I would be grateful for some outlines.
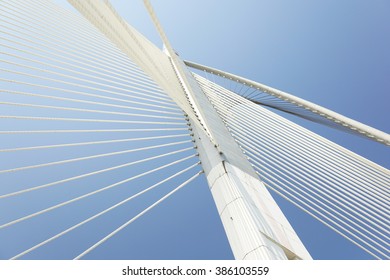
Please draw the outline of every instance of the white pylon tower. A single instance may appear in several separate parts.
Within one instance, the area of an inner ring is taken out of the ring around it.
[[[168,93],[187,114],[192,126],[193,135],[207,180],[234,255],[236,259],[311,259],[310,255],[258,176],[209,101],[188,69],[172,48],[148,0],[144,2],[165,45],[165,52],[160,50],[121,19],[108,2],[69,0],[71,4],[130,57]]]

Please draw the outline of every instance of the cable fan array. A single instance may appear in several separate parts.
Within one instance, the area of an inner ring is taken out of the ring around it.
[[[194,74],[208,98],[218,112],[233,136],[242,148],[258,173],[262,181],[275,192],[300,208],[377,258],[389,258],[390,238],[389,232],[390,228],[389,218],[390,214],[390,172],[386,169],[302,127],[297,125],[292,122],[197,74]]]
[[[49,1],[1,1],[0,6],[0,93],[0,159],[0,258],[82,258],[102,244],[185,186],[190,184],[202,173],[190,133],[189,123],[184,113],[169,96],[123,53],[85,19]]]

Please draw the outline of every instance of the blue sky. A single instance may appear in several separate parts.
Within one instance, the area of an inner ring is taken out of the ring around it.
[[[292,1],[193,1],[164,0],[166,1],[151,1],[171,43],[183,59],[189,60],[230,72],[274,87],[311,101],[386,132],[390,131],[389,115],[390,67],[390,34],[388,30],[390,19],[387,14],[390,4],[386,1]],[[232,255],[204,178],[198,179],[136,223],[132,224],[114,238],[87,256],[93,259],[109,258],[148,259],[231,259]],[[275,197],[311,254],[316,259],[365,259],[371,257],[350,243],[279,198]],[[340,132],[308,124],[308,127],[342,145],[386,167],[390,167],[390,150],[382,145]],[[112,4],[124,18],[158,46],[162,46],[141,0],[122,1],[116,0]],[[54,252],[63,251],[61,257],[68,258],[74,256],[73,246],[83,247],[83,241],[99,237],[98,232],[81,233],[78,244],[74,244],[70,236],[61,243],[49,245],[46,249],[31,256],[32,258],[59,257]],[[109,223],[112,229],[121,222],[107,218],[104,222]],[[110,199],[103,196],[100,201],[109,206]],[[65,210],[58,214],[60,218],[68,214]]]

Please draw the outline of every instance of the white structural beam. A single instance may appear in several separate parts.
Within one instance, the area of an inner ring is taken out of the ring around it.
[[[236,259],[311,259],[310,255],[273,199],[264,185],[259,179],[238,145],[234,140],[217,113],[184,63],[172,48],[152,7],[149,0],[143,0],[160,35],[170,58],[174,69],[180,81],[197,118],[204,129],[194,126],[193,131],[199,154],[207,180],[234,255]]]
[[[373,140],[381,143],[390,146],[390,135],[377,129],[371,127],[337,113],[328,109],[290,94],[274,88],[236,75],[213,68],[189,61],[185,61],[186,65],[195,69],[208,72],[212,74],[218,75],[258,89],[275,97],[310,111],[337,124],[349,129],[354,132]]]

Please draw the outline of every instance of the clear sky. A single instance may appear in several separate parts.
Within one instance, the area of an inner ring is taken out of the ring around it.
[[[156,1],[152,3],[170,41],[182,58],[230,72],[271,86],[311,101],[386,132],[390,132],[389,112],[390,96],[390,33],[389,2],[377,0],[371,1],[297,1],[277,0],[273,1],[253,0],[236,1],[208,0],[186,1],[170,0]],[[90,254],[87,258],[170,259],[231,259],[232,255],[204,178],[198,179],[143,218],[141,222],[132,224],[117,236]],[[314,259],[367,259],[372,258],[349,242],[278,197],[275,198]],[[308,127],[342,145],[386,167],[390,167],[390,148],[348,134],[308,124]],[[157,45],[161,43],[141,0],[113,0],[112,4],[127,21]],[[42,252],[42,256],[50,250],[69,250],[65,245],[52,245]],[[91,232],[91,236],[83,235],[85,239],[94,237],[97,233]],[[69,6],[62,0],[58,0],[63,6]],[[70,257],[73,252],[69,251],[64,257]]]

